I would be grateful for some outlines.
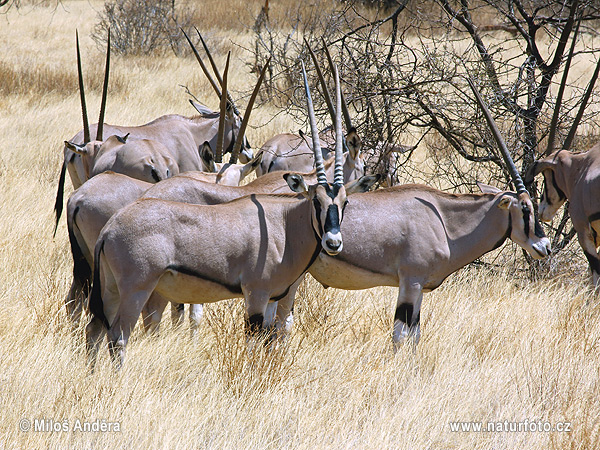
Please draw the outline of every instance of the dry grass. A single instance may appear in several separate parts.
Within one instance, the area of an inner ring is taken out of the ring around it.
[[[52,208],[61,158],[60,143],[80,130],[80,113],[75,85],[74,24],[79,26],[87,78],[96,85],[93,66],[102,67],[102,53],[88,38],[101,2],[67,2],[58,10],[35,8],[23,15],[11,13],[0,28],[4,51],[0,59],[0,308],[0,449],[89,449],[93,448],[236,449],[447,449],[592,449],[600,447],[599,369],[600,365],[600,306],[590,299],[585,277],[536,283],[512,282],[509,274],[464,269],[424,299],[422,340],[415,352],[409,344],[394,354],[389,343],[396,289],[383,288],[360,292],[325,290],[311,280],[302,287],[293,331],[287,343],[269,352],[259,347],[248,353],[242,331],[242,302],[233,300],[208,307],[197,341],[191,341],[186,330],[173,330],[165,320],[161,336],[148,338],[137,329],[129,346],[125,369],[115,374],[104,350],[96,374],[88,374],[81,344],[82,329],[74,337],[68,330],[62,303],[70,281],[71,260],[63,221],[56,239],[52,240]],[[165,113],[193,113],[179,84],[186,84],[213,108],[218,102],[190,59],[164,57],[159,59],[115,58],[107,120],[116,123],[142,123]],[[571,422],[571,433],[451,433],[449,421],[525,421]],[[50,419],[73,427],[76,420],[120,422],[120,433],[20,432],[20,419]],[[268,125],[250,130],[250,140],[258,144],[274,133],[298,128],[282,116],[269,123],[274,111],[265,106],[253,114],[254,123]],[[238,49],[234,84],[251,83]],[[89,114],[97,114],[98,87],[89,89]],[[215,36],[228,37],[223,30],[212,29]],[[245,36],[232,36],[237,43]]]

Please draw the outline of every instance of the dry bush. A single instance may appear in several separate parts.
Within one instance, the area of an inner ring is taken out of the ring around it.
[[[189,31],[191,22],[192,12],[187,5],[181,6],[175,4],[175,0],[109,0],[104,5],[104,11],[100,15],[100,22],[95,26],[92,38],[99,44],[106,42],[109,28],[111,33],[111,46],[114,51],[122,54],[145,55],[157,52],[164,52],[170,49],[176,54],[180,54],[187,45],[180,31],[180,27]]]

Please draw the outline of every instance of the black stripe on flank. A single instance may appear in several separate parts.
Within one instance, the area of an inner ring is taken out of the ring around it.
[[[68,226],[68,235],[74,264],[73,269],[73,277],[83,288],[82,293],[85,295],[86,299],[88,295],[92,277],[92,270],[82,251],[80,246],[75,236],[73,228]],[[72,226],[76,226],[76,218],[80,208],[78,206],[75,210],[73,215]]]
[[[197,272],[184,266],[180,266],[170,265],[166,269],[181,273],[185,275],[191,276],[207,281],[223,286],[231,292],[237,294],[242,294],[242,290],[240,285],[234,285],[228,284],[218,280],[213,279]]]
[[[307,272],[310,267],[314,262],[318,256],[322,249],[320,238],[317,234],[313,229],[314,234],[317,241],[317,245],[311,257],[309,262],[302,272],[302,273],[294,282],[294,283],[302,276]],[[288,295],[291,285],[281,294],[270,298],[271,301],[277,301],[283,298]]]

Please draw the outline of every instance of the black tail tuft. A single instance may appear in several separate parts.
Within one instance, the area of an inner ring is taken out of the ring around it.
[[[96,245],[94,260],[94,267],[93,280],[89,306],[90,311],[94,317],[100,320],[107,329],[109,329],[110,325],[104,313],[102,297],[101,296],[100,273],[100,254],[103,250],[105,242],[104,240]]]
[[[78,211],[79,211],[79,207],[77,207],[73,215],[73,219],[71,223],[68,223],[68,233],[71,249],[74,264],[73,273],[74,280],[80,284],[83,288],[82,294],[87,298],[91,284],[92,278],[92,270],[86,258],[85,257],[77,240],[73,229]]]
[[[63,207],[64,185],[65,181],[66,169],[66,161],[64,161],[62,166],[58,184],[57,194],[54,209],[56,216],[55,228],[54,230],[53,237],[55,237],[60,217],[62,213]]]

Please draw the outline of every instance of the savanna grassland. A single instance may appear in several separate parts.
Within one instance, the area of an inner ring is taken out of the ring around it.
[[[62,303],[69,287],[72,267],[64,218],[53,239],[53,207],[64,142],[82,127],[76,80],[74,29],[80,34],[91,121],[97,117],[104,55],[89,37],[103,3],[96,0],[23,7],[0,16],[0,449],[506,449],[600,449],[600,305],[589,293],[587,269],[581,258],[554,279],[531,282],[502,263],[521,254],[512,244],[492,258],[494,270],[470,267],[451,277],[438,290],[425,295],[422,314],[422,338],[416,350],[410,343],[394,352],[390,340],[396,292],[392,287],[353,292],[324,289],[310,278],[300,289],[293,330],[286,343],[270,351],[258,348],[248,353],[243,332],[243,302],[234,300],[208,306],[197,339],[191,339],[187,329],[173,329],[165,318],[160,335],[147,338],[138,327],[130,340],[125,367],[115,373],[104,346],[96,373],[88,373],[82,340],[83,327],[72,335]],[[167,113],[193,114],[182,84],[216,110],[219,102],[192,59],[167,54],[159,56],[113,57],[106,121],[121,124],[141,124]],[[219,65],[226,49],[233,51],[232,86],[250,86],[255,80],[244,63],[251,37],[240,24],[261,8],[258,2],[234,2],[235,14],[224,10],[223,2],[211,1],[200,25],[220,51]],[[569,432],[452,432],[451,422],[505,422],[568,423]],[[249,137],[256,146],[277,133],[297,130],[298,125],[264,105],[254,111]],[[119,430],[107,432],[75,431],[76,422],[118,423]],[[37,419],[68,425],[66,431],[21,431]]]

